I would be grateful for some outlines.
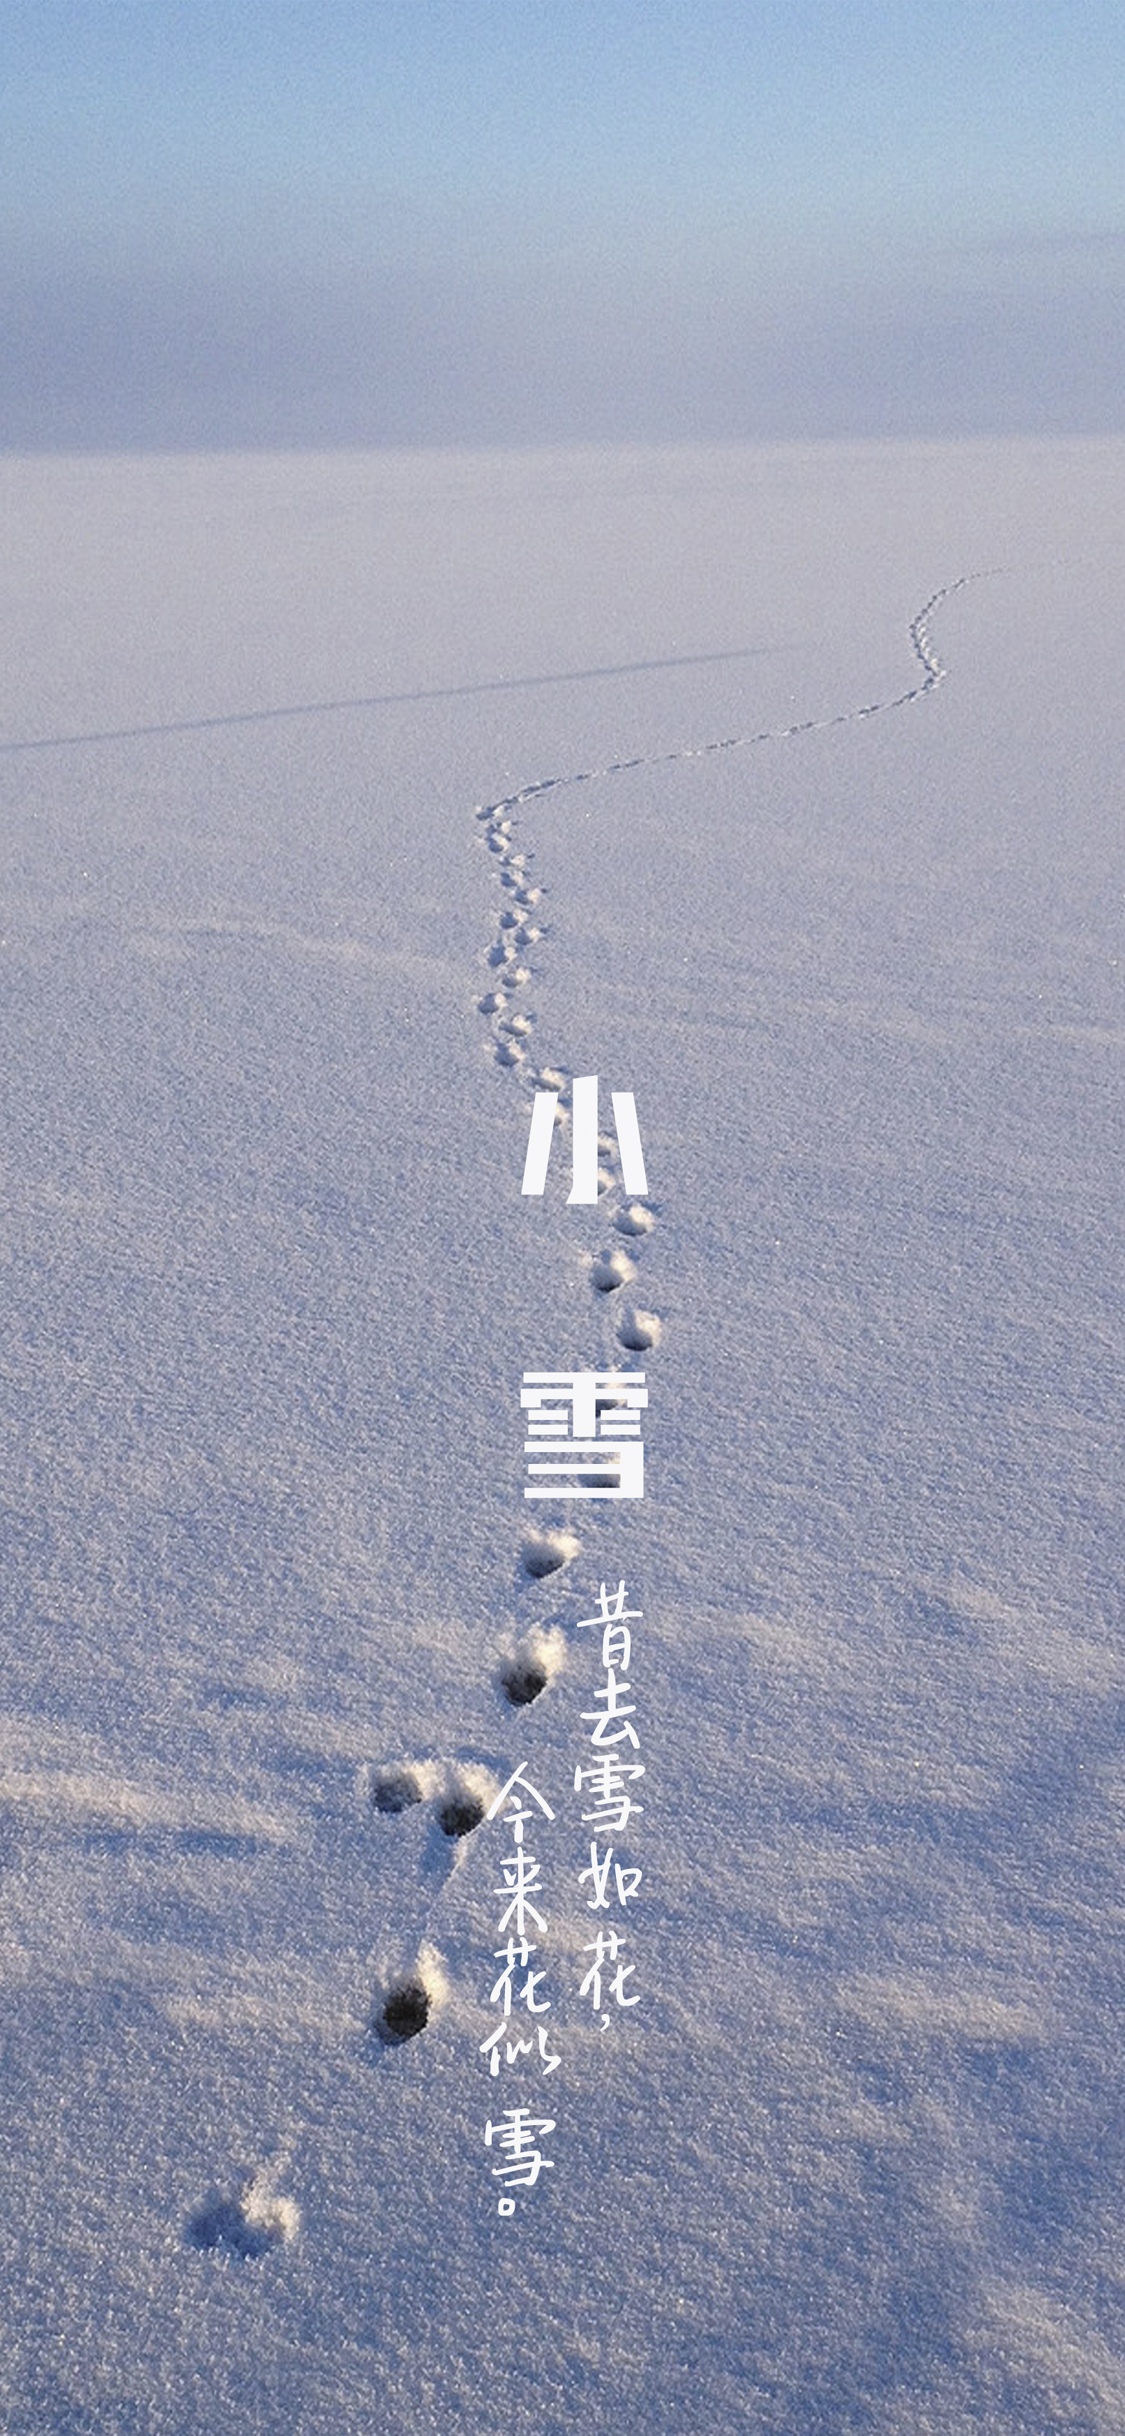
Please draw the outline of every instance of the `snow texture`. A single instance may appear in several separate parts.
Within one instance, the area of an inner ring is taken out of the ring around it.
[[[0,1975],[3,2022],[0,2413],[6,2436],[200,2436],[218,2426],[310,2436],[672,2436],[703,2429],[771,2436],[1115,2436],[1125,2423],[1122,1457],[1123,442],[1110,440],[769,450],[4,461],[9,634],[2,718],[4,1684],[0,1717]],[[602,1674],[586,1616],[620,1577],[640,1609],[628,1671],[645,1766],[627,1933],[641,2003],[602,2023],[578,1993],[595,1929],[575,1775]],[[523,1371],[646,1371],[644,1502],[529,1507],[523,1497]],[[556,1816],[537,1820],[557,2071],[505,2081],[488,2070],[504,1821],[489,1809],[521,1764]],[[505,2218],[484,2129],[518,2086],[554,2124],[548,2170]],[[600,1201],[569,1207],[571,1079],[601,1079]],[[519,1193],[534,1091],[560,1095],[546,1193]],[[635,1093],[649,1190],[625,1191],[611,1091]]]

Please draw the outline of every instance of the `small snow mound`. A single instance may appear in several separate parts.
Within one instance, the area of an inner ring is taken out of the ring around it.
[[[618,1232],[631,1237],[643,1236],[651,1232],[655,1225],[654,1215],[640,1202],[632,1202],[618,1212],[613,1222]]]

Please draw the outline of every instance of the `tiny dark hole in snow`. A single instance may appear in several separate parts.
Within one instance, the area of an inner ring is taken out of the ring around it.
[[[513,1664],[505,1670],[502,1676],[503,1687],[511,1705],[518,1707],[531,1704],[546,1688],[547,1676],[543,1669],[533,1664]]]
[[[390,1993],[384,2002],[378,2024],[379,2032],[387,2043],[404,2043],[425,2029],[429,2017],[430,2003],[428,1993],[420,1980],[405,1983]]]
[[[439,1823],[446,1836],[452,1839],[462,1837],[475,1829],[484,1817],[484,1804],[473,1795],[457,1795],[449,1798],[443,1805],[438,1813]]]

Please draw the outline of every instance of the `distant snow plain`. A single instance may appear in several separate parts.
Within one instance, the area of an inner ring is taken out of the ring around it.
[[[6,460],[2,927],[4,1160],[2,1865],[4,2419],[9,2436],[197,2436],[218,2426],[315,2436],[650,2436],[708,2429],[778,2436],[1108,2436],[1125,2425],[1125,1823],[1122,1350],[1125,442],[1113,439],[756,450]],[[576,1621],[621,1577],[643,1610],[630,1673],[644,1747],[643,1890],[627,1921],[641,2004],[602,2027],[577,1993],[590,1926],[574,1780],[599,1665]],[[546,1580],[524,1569],[523,1371],[644,1365],[645,1500],[567,1508],[580,1551]],[[442,1791],[499,1786],[522,1760],[557,1812],[541,1843],[557,2072],[489,2077],[500,1822],[443,1836]],[[542,1200],[520,1198],[532,1080],[545,1068],[636,1093],[654,1226],[625,1236],[613,1168],[599,1209],[568,1208],[564,1134]],[[518,2092],[554,2121],[551,2169],[504,2219],[483,2128]],[[388,1991],[423,1974],[426,2028],[395,2046],[373,2029]],[[549,1644],[542,1696],[513,1707],[497,1670]],[[494,817],[476,815],[533,783],[634,759]],[[624,1356],[621,1309],[654,1314],[660,1341]],[[637,1273],[599,1294],[589,1263],[616,1246]],[[929,683],[910,625],[939,591],[926,631],[944,681]],[[380,1810],[381,1771],[400,1770],[425,1798]],[[500,919],[525,890],[517,969]]]

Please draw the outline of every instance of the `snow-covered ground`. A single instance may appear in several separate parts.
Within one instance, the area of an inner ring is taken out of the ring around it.
[[[4,2428],[8,2436],[198,2436],[217,2427],[312,2436],[652,2436],[748,2429],[770,2436],[1114,2436],[1125,2424],[1125,1621],[1122,1614],[1122,1006],[1125,441],[800,450],[5,461],[2,934],[4,1159],[2,1868]],[[523,1499],[523,1372],[644,1368],[645,1500],[537,1509]],[[577,1625],[621,1578],[639,1609],[629,1675],[646,1774],[617,1850],[644,1878],[627,1909],[592,1913],[576,1767],[588,1763],[601,1650]],[[551,2051],[488,2072],[508,1819],[453,1834],[521,1765],[556,1815],[535,1828]],[[654,1225],[633,1233],[614,1162],[598,1210],[569,1206],[565,1129],[541,1201],[519,1193],[533,1087],[543,1070],[636,1093]],[[520,2105],[553,2122],[539,2179],[504,2216],[486,2128]],[[639,2005],[580,1996],[592,1941],[616,1922]],[[544,1579],[521,1560],[530,1520],[572,1524],[579,1551]],[[530,1663],[546,1686],[515,1706],[499,1678]],[[590,1263],[613,1249],[635,1272],[599,1293]]]

